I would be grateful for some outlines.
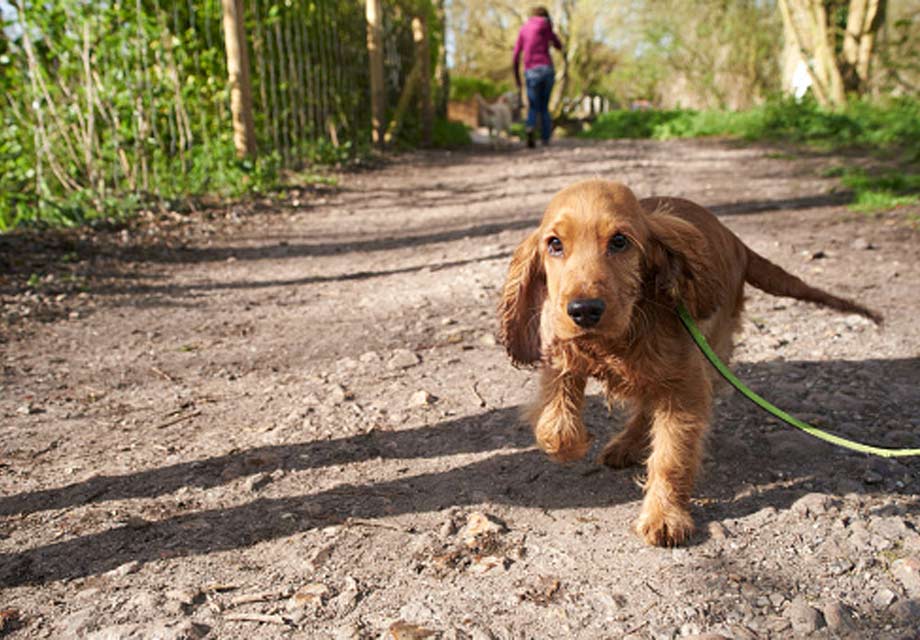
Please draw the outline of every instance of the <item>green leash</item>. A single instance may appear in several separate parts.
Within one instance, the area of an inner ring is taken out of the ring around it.
[[[855,451],[888,458],[920,455],[920,449],[890,449],[867,445],[828,433],[796,418],[778,408],[747,387],[718,357],[710,346],[681,301],[677,307],[679,317],[697,345],[709,361],[723,377],[736,389],[761,408],[784,422],[801,430],[812,436],[836,445]]]

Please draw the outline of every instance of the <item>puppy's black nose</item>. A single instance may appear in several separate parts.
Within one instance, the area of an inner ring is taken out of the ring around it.
[[[567,313],[577,325],[586,328],[595,326],[599,321],[605,309],[605,304],[603,300],[599,299],[578,299],[570,302],[567,306]]]

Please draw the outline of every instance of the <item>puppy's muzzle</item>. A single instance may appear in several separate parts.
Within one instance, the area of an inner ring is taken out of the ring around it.
[[[604,312],[606,304],[603,300],[595,298],[596,299],[579,299],[569,302],[566,309],[568,314],[577,325],[583,328],[589,328],[598,324]]]

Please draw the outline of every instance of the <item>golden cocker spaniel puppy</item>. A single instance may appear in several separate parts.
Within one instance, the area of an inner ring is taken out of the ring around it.
[[[499,308],[502,341],[515,364],[541,363],[540,394],[528,413],[538,446],[557,462],[583,458],[592,442],[581,417],[587,379],[592,376],[604,383],[609,401],[626,403],[632,412],[624,429],[605,445],[599,461],[616,469],[646,460],[645,496],[636,530],[649,545],[676,545],[687,539],[693,530],[689,501],[710,416],[714,371],[686,333],[674,308],[682,300],[717,353],[725,361],[731,356],[733,333],[739,329],[745,281],[771,294],[805,300],[881,321],[879,316],[865,307],[810,286],[750,249],[705,208],[680,198],[638,198],[624,185],[609,181],[589,180],[565,188],[552,199],[539,226],[514,252]]]

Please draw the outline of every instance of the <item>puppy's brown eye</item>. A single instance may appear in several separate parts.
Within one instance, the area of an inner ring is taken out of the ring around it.
[[[562,242],[559,238],[555,237],[551,237],[547,242],[549,254],[553,256],[561,256],[563,253],[563,246]]]
[[[621,252],[630,246],[629,239],[621,233],[617,233],[611,237],[608,243],[608,253],[612,254]]]

